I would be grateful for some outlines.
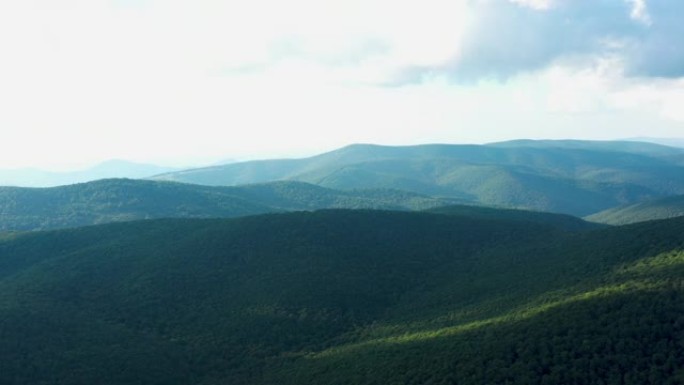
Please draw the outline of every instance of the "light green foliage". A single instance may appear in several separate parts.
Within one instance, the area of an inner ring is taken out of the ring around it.
[[[595,222],[613,225],[621,225],[646,221],[671,218],[684,216],[684,195],[679,195],[632,204],[608,209],[591,215],[586,217],[587,220]]]

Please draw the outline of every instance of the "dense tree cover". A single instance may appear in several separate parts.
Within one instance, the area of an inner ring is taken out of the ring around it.
[[[279,180],[297,180],[335,189],[372,188],[392,188],[434,196],[447,197],[468,201],[472,204],[539,210],[583,216],[613,207],[671,195],[684,194],[684,150],[648,143],[628,142],[548,141],[513,141],[484,145],[428,145],[397,147],[366,145],[354,145],[310,158],[291,160],[276,160],[247,162],[159,175],[157,179],[212,185],[232,185]]]
[[[329,210],[228,219],[171,219],[122,223],[47,232],[10,234],[0,237],[0,379],[2,384],[224,384],[561,384],[681,384],[684,364],[684,218],[621,227],[569,232],[541,221],[485,217],[402,212]]]
[[[112,179],[52,188],[32,188],[0,187],[0,230],[34,230],[73,227],[119,221],[172,217],[233,217],[275,212],[329,208],[363,208],[409,210],[429,208],[456,202],[454,200],[433,198],[417,194],[393,190],[367,190],[339,191],[299,182],[282,182],[234,187],[212,187],[168,182],[122,179]]]
[[[596,213],[586,217],[587,220],[602,223],[614,225],[620,225],[641,222],[645,221],[671,218],[684,216],[684,195],[678,195],[634,204],[616,207]]]
[[[514,209],[508,209],[466,205],[447,205],[425,210],[426,212],[482,219],[514,221],[531,222],[559,228],[570,231],[576,231],[602,227],[603,225],[592,222],[588,222],[576,217],[570,215]]]

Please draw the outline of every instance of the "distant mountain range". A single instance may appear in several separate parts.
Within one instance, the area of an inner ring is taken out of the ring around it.
[[[631,141],[647,142],[659,144],[667,146],[684,148],[684,138],[663,138],[641,137],[634,138],[625,139]]]
[[[34,188],[0,187],[0,230],[37,230],[81,226],[112,222],[159,218],[234,217],[275,212],[332,208],[419,210],[458,203],[456,199],[434,198],[414,193],[385,189],[340,191],[300,182],[277,182],[234,187],[206,186],[167,182],[121,179],[110,179],[80,184],[49,188]]]
[[[143,178],[166,172],[177,170],[173,168],[132,162],[121,160],[110,160],[84,170],[65,172],[54,172],[37,169],[28,168],[20,169],[0,169],[0,186],[43,187],[49,187],[66,185],[91,181],[109,178]]]
[[[300,181],[334,189],[393,189],[469,202],[473,204],[547,211],[583,216],[617,206],[672,195],[684,194],[684,150],[650,143],[623,141],[544,141],[518,140],[484,145],[448,145],[444,144],[396,147],[372,145],[354,145],[310,158],[254,161],[160,174],[151,179],[219,186],[229,186],[277,181]]]
[[[429,384],[603,384],[646,385],[679,384],[684,375],[684,252],[684,218],[605,229],[566,232],[556,226],[557,216],[536,217],[537,221],[511,220],[511,212],[460,215],[358,210],[329,210],[314,212],[272,214],[234,219],[168,219],[121,223],[64,230],[1,235],[0,244],[0,384],[159,384],[314,385]]]
[[[76,182],[115,175],[139,179],[167,169],[120,161],[111,161],[89,170],[71,173],[19,172],[9,173],[0,171],[0,182],[3,176],[21,185],[67,185],[50,189],[0,188],[0,229],[34,229],[77,226],[115,221],[165,217],[231,217],[271,212],[328,208],[361,208],[417,210],[446,205],[461,204],[562,213],[583,217],[607,210],[671,196],[684,195],[684,149],[634,141],[544,141],[518,140],[484,145],[449,145],[443,144],[397,147],[370,145],[353,145],[309,158],[253,161],[157,174],[146,181],[114,180],[72,185]],[[609,212],[604,219],[596,215],[590,220],[609,223],[623,223],[637,219],[608,219]],[[641,214],[638,218],[663,219],[665,211],[661,209],[659,214]],[[668,210],[669,217],[678,211]],[[184,184],[157,183],[171,181]]]

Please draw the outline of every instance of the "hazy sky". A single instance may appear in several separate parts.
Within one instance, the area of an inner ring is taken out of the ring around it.
[[[111,158],[177,164],[224,159],[306,155],[356,142],[391,144],[486,142],[518,138],[576,138],[607,139],[639,136],[684,137],[684,1],[676,0],[244,0],[0,0],[0,168],[35,166],[53,168],[84,165]]]

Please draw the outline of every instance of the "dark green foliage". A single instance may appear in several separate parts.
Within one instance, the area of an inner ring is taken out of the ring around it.
[[[684,318],[682,314],[684,299],[680,282],[656,290],[631,292],[569,304],[527,319],[505,322],[450,334],[432,336],[414,341],[384,342],[348,352],[332,352],[301,359],[285,368],[272,379],[273,384],[426,384],[613,384],[640,385],[681,384],[684,379]]]
[[[629,205],[613,208],[585,217],[590,221],[614,225],[620,225],[646,221],[684,216],[684,195],[679,195],[655,200],[647,201]]]
[[[449,206],[444,206],[426,210],[427,212],[439,214],[454,215],[461,217],[465,217],[481,219],[501,220],[527,222],[542,224],[569,231],[576,231],[602,227],[602,225],[585,221],[569,215],[522,210],[518,210],[486,207],[466,205],[453,205]]]
[[[347,383],[370,384],[559,384],[568,383],[591,384],[680,384],[684,379],[684,239],[684,220],[651,223],[647,226],[605,230],[575,236],[527,249],[487,252],[487,275],[471,271],[472,277],[460,277],[451,270],[447,274],[455,283],[450,287],[444,284],[415,297],[409,297],[410,304],[391,314],[389,321],[364,328],[349,343],[302,357],[280,367],[270,379],[272,384],[340,384]]]
[[[5,384],[463,384],[681,384],[684,351],[684,218],[615,228],[567,232],[550,216],[550,225],[539,216],[504,212],[498,217],[487,210],[452,215],[400,212],[331,210],[227,219],[174,219],[121,223],[40,233],[10,234],[0,239],[0,383]]]
[[[0,230],[29,230],[62,228],[131,220],[172,217],[234,217],[274,212],[328,208],[353,208],[410,210],[434,207],[455,202],[455,200],[433,198],[417,194],[393,190],[370,190],[338,191],[300,182],[276,182],[267,184],[232,187],[213,187],[167,182],[121,179],[112,179],[67,186],[42,189],[32,188],[0,187]]]
[[[676,194],[684,194],[684,150],[648,143],[626,142],[546,141],[515,141],[480,146],[472,145],[427,145],[403,147],[392,147],[369,145],[354,145],[307,159],[247,162],[159,175],[156,179],[212,185],[232,185],[279,180],[297,180],[335,189],[376,188],[392,188],[434,196],[454,198],[473,204],[557,212],[583,216],[616,206]]]
[[[269,212],[274,210],[268,206],[236,197],[223,191],[201,186],[120,179],[113,179],[74,185],[50,188],[27,188],[5,187],[0,188],[0,230],[25,230],[80,226],[107,222],[166,217],[181,217],[236,216]]]

